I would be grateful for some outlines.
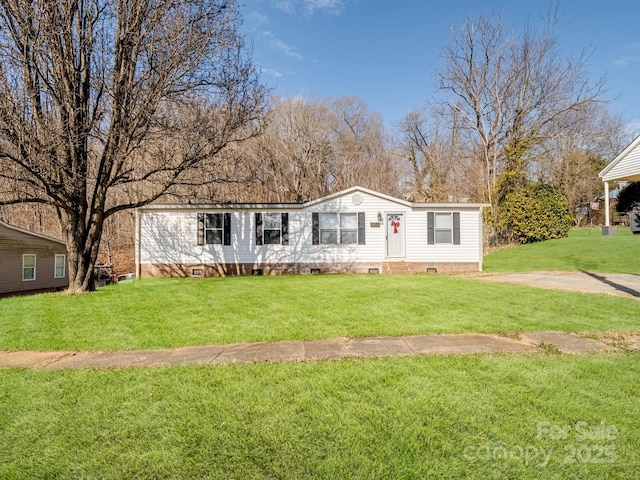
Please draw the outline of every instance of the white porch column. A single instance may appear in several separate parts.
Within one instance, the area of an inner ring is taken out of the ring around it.
[[[604,185],[605,209],[605,227],[611,226],[610,225],[609,202],[609,186],[607,181],[604,181]]]

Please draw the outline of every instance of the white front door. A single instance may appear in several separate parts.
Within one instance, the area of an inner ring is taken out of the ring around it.
[[[404,216],[401,214],[387,214],[386,227],[386,243],[387,251],[386,253],[387,257],[405,257],[405,233]]]

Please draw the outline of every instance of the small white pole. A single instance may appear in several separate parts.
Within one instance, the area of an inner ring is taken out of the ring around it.
[[[604,181],[604,187],[605,195],[604,193],[605,201],[605,225],[606,227],[610,226],[609,204],[609,186],[607,181]]]

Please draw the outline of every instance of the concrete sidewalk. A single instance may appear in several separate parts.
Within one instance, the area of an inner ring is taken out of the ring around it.
[[[581,353],[615,351],[616,349],[603,343],[570,333],[556,332],[532,332],[523,334],[520,340],[492,334],[439,334],[396,337],[344,338],[304,341],[285,341],[269,343],[251,343],[186,347],[171,349],[103,352],[94,351],[88,352],[59,351],[47,352],[25,351],[0,351],[0,368],[16,367],[53,369],[72,368],[96,368],[143,367],[177,365],[216,365],[242,363],[327,360],[354,358],[431,355],[460,355],[484,353],[504,353],[515,354],[544,352],[550,344],[561,353],[576,354]]]

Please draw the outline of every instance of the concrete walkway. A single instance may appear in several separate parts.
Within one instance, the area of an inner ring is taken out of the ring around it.
[[[484,353],[501,353],[518,354],[548,351],[549,344],[562,353],[572,354],[613,351],[617,349],[603,343],[570,333],[554,332],[534,332],[522,334],[521,340],[491,334],[442,334],[406,336],[402,337],[342,338],[306,341],[285,341],[269,343],[251,343],[186,347],[172,349],[102,352],[93,351],[89,352],[56,351],[52,352],[17,351],[0,351],[0,368],[16,367],[49,369],[84,368],[145,367],[175,365],[216,365],[242,363],[327,360],[354,358],[431,355],[460,355]]]

